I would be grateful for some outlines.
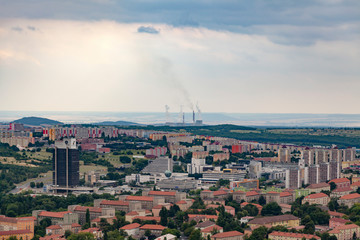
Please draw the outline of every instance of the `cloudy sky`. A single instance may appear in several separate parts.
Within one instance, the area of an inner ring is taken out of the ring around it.
[[[181,104],[187,112],[198,102],[204,112],[275,113],[359,113],[360,92],[360,0],[322,0],[207,0],[130,0],[0,0],[0,110],[73,111],[164,111],[164,104],[169,105],[171,111],[178,112]]]

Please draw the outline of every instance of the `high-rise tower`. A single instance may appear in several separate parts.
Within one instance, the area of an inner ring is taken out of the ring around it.
[[[65,187],[67,188],[77,186],[79,183],[79,152],[76,143],[76,139],[63,139],[65,140],[55,141],[55,149],[53,161],[53,185],[61,187]]]

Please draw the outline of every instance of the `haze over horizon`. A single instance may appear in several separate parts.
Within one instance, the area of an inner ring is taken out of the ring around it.
[[[0,111],[101,111],[124,112],[163,112],[165,103],[169,105],[172,112],[178,112],[181,104],[188,113],[198,102],[202,112],[253,113],[340,113],[355,114],[360,113],[356,106],[360,101],[358,90],[360,86],[360,2],[355,0],[275,1],[258,0],[254,1],[145,1],[83,0],[73,1],[37,0],[33,1],[19,0],[10,1],[0,0],[0,105]]]

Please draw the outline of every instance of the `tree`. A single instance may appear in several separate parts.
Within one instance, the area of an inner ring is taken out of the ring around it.
[[[354,231],[352,239],[355,240],[357,239],[356,231],[355,233]]]
[[[309,234],[313,234],[315,231],[315,225],[313,221],[312,221],[310,216],[308,215],[306,215],[302,220],[301,222],[303,226],[304,225],[305,225],[304,232],[304,233]]]
[[[177,238],[180,238],[181,234],[181,232],[179,231],[180,230],[167,228],[162,231],[162,235],[171,234],[175,235]]]
[[[35,188],[36,185],[35,182],[30,182],[30,186],[31,188]]]
[[[258,203],[261,205],[265,205],[266,203],[266,198],[265,200],[264,196],[261,195],[259,198]]]
[[[95,239],[93,234],[88,232],[83,232],[81,233],[73,234],[69,236],[68,240],[93,240]]]
[[[168,211],[165,207],[161,207],[163,208],[161,209],[159,214],[160,218],[161,218],[160,223],[162,226],[167,226],[168,222]]]
[[[65,238],[67,238],[73,233],[69,230],[66,230],[64,234]]]
[[[328,202],[328,206],[331,211],[335,211],[338,210],[339,206],[339,205],[336,199],[331,199],[329,203]]]
[[[90,224],[90,213],[88,208],[86,211],[86,223],[89,224]]]
[[[253,231],[250,237],[250,238],[247,239],[249,240],[262,240],[266,238],[267,232],[268,229],[266,227],[262,226],[258,228],[257,228],[254,230]]]
[[[265,205],[262,210],[261,213],[262,216],[272,216],[281,215],[282,213],[282,208],[276,202],[272,202],[270,203]]]
[[[202,235],[199,229],[196,229],[192,231],[189,237],[189,240],[199,240],[203,239],[202,236]]]
[[[17,237],[15,236],[11,236],[7,239],[10,240],[17,240]]]
[[[120,156],[120,162],[126,164],[126,163],[130,163],[131,162],[131,158],[127,156]]]
[[[243,206],[243,210],[246,210],[249,215],[252,216],[257,216],[259,212],[258,208],[255,205],[251,204],[247,204],[244,208]]]
[[[336,184],[334,182],[330,182],[330,191],[334,191],[332,190],[336,189]]]
[[[144,235],[148,237],[151,236],[151,230],[147,229],[144,234]]]

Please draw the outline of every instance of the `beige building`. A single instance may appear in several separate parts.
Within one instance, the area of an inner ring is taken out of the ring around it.
[[[211,237],[211,240],[243,240],[244,238],[244,234],[240,232],[236,231],[228,231],[230,232],[226,232],[218,233],[216,234]]]
[[[338,201],[339,204],[342,205],[348,206],[349,208],[353,206],[356,203],[360,203],[360,194],[356,193],[352,193],[352,194],[345,195],[341,197]]]
[[[319,193],[323,191],[330,191],[330,184],[323,182],[322,183],[312,184],[310,185],[305,189],[309,189],[310,193]]]
[[[323,193],[315,193],[307,196],[302,200],[302,204],[309,203],[310,205],[312,204],[316,204],[324,206],[327,206],[330,201],[330,197],[327,194]]]
[[[248,222],[248,224],[252,230],[262,226],[270,227],[279,225],[292,228],[293,227],[298,227],[300,224],[300,220],[299,218],[289,214],[287,215],[272,216],[268,217],[256,218]]]
[[[355,232],[356,236],[360,236],[360,228],[358,225],[354,224],[348,224],[350,225],[345,225],[339,226],[330,231],[329,232],[330,235],[332,235],[336,236],[338,240],[348,240],[353,239],[353,236]]]
[[[320,240],[321,238],[315,235],[305,234],[296,233],[286,232],[273,232],[268,235],[268,239],[271,240],[301,240],[305,239],[307,240],[314,239],[318,239]]]

